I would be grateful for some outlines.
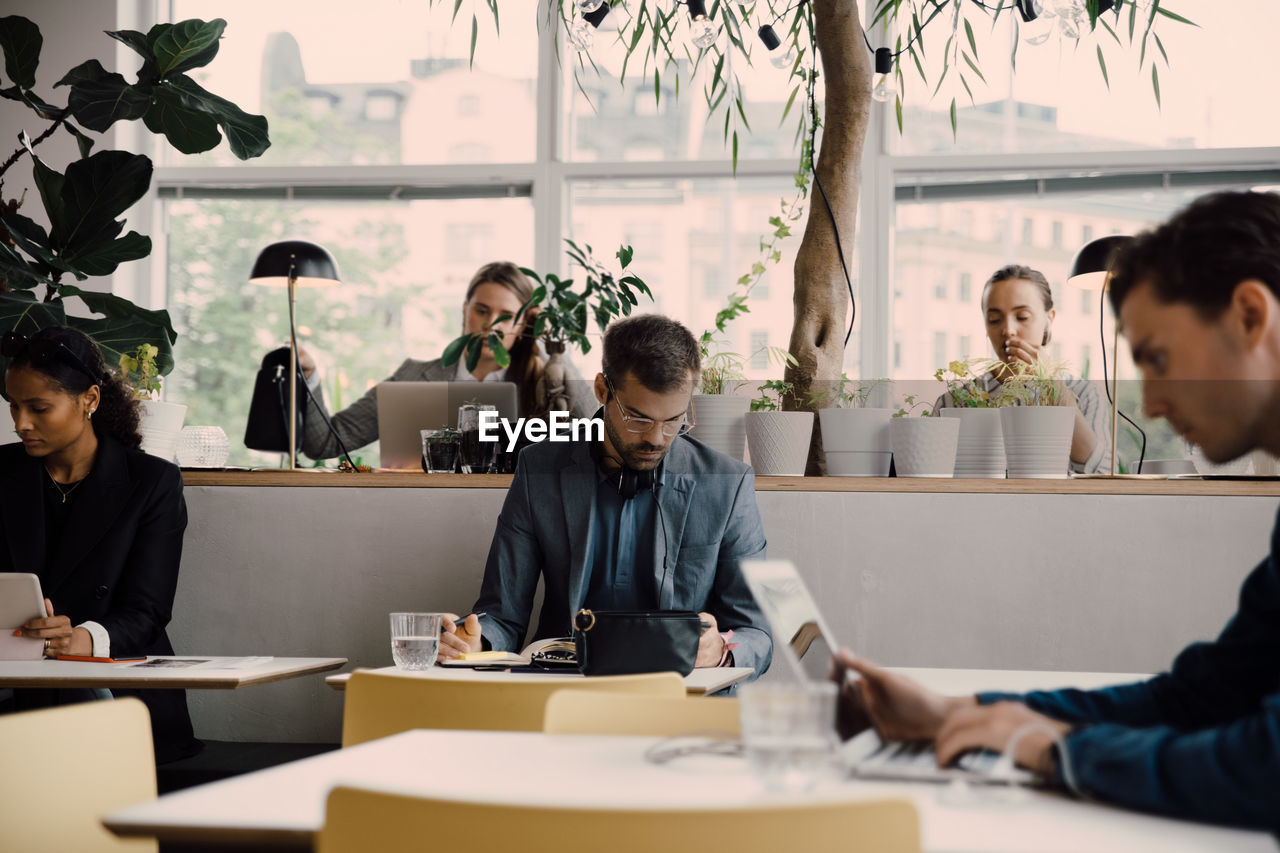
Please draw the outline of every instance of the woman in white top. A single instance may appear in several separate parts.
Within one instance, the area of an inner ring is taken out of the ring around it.
[[[1010,264],[998,269],[985,284],[981,302],[988,338],[998,358],[1011,365],[1020,362],[1030,365],[1041,360],[1052,337],[1052,325],[1056,315],[1050,285],[1042,273],[1024,265]],[[1071,470],[1077,473],[1096,473],[1110,469],[1110,444],[1109,409],[1095,383],[1068,375],[1063,382],[1076,398],[1076,415],[1070,457]],[[1001,386],[1001,378],[989,371],[976,381],[985,391],[993,392]],[[949,394],[944,394],[938,405],[945,407],[954,405]]]

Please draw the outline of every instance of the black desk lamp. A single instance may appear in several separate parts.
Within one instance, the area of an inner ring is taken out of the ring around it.
[[[308,241],[289,240],[274,243],[264,248],[254,262],[249,282],[269,286],[282,286],[288,288],[290,341],[288,436],[289,468],[296,468],[297,436],[297,349],[295,313],[297,287],[321,287],[336,285],[340,280],[337,263],[327,250]]]
[[[1093,240],[1080,249],[1072,263],[1067,281],[1073,286],[1086,290],[1105,292],[1108,288],[1111,269],[1116,253],[1132,241],[1132,237],[1121,235],[1110,235]],[[1114,326],[1111,386],[1114,391],[1108,393],[1111,405],[1111,465],[1110,476],[1116,476],[1117,459],[1116,454],[1118,418],[1118,333],[1119,325],[1117,316]],[[1104,366],[1104,389],[1106,386],[1106,344],[1104,335],[1101,341]],[[1105,303],[1100,310],[1100,315],[1105,317]]]

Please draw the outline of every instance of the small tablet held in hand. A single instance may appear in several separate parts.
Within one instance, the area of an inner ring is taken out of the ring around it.
[[[44,640],[13,635],[14,631],[32,619],[46,617],[44,602],[38,578],[34,573],[0,573],[0,660],[40,660],[44,651]]]

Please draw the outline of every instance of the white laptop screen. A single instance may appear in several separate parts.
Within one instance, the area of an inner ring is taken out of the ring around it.
[[[827,680],[832,655],[838,644],[794,564],[785,560],[743,561],[742,570],[749,586],[772,630],[775,656],[783,658],[800,678],[816,681]]]

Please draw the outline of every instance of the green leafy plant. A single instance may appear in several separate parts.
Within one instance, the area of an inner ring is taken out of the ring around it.
[[[121,373],[134,390],[136,398],[142,400],[151,400],[158,399],[161,383],[161,377],[156,360],[159,350],[155,345],[143,343],[131,354],[121,354],[118,364]]]
[[[561,350],[569,345],[576,346],[584,355],[590,351],[589,329],[592,318],[601,332],[616,317],[629,315],[639,303],[638,293],[653,299],[650,287],[635,274],[616,275],[593,258],[591,245],[581,247],[573,241],[566,239],[568,257],[584,272],[582,290],[574,289],[574,279],[562,279],[553,272],[543,276],[528,268],[521,270],[538,284],[532,295],[513,317],[518,324],[533,308],[537,310],[531,334],[546,341],[548,351]],[[487,341],[497,364],[506,368],[510,363],[510,355],[501,332],[495,330],[482,333],[466,333],[451,341],[444,350],[442,361],[445,366],[456,364],[465,354],[467,368],[472,371],[478,364],[483,345]],[[624,245],[615,253],[624,274],[633,259],[632,247]],[[494,324],[513,318],[509,313],[495,317]]]
[[[7,171],[25,155],[32,159],[34,181],[49,228],[18,212],[26,196],[0,203],[0,328],[30,333],[49,325],[72,325],[96,340],[110,364],[148,344],[156,348],[155,363],[161,376],[173,368],[172,345],[177,337],[167,311],[146,310],[114,294],[83,290],[62,280],[69,276],[78,281],[113,273],[120,264],[145,257],[151,252],[151,239],[132,230],[124,234],[123,214],[149,190],[152,162],[144,155],[114,150],[91,151],[96,141],[88,133],[102,133],[117,121],[141,119],[149,131],[163,136],[181,153],[196,153],[216,147],[225,134],[232,151],[240,160],[258,156],[269,147],[266,118],[246,113],[234,104],[204,89],[187,72],[207,65],[216,57],[226,21],[189,20],[155,26],[145,33],[125,29],[106,33],[142,57],[135,82],[104,68],[96,59],[87,60],[63,75],[53,88],[68,87],[66,106],[55,105],[34,91],[43,38],[36,24],[21,16],[0,17],[0,39],[6,79],[0,97],[25,104],[49,126],[35,137],[19,133],[20,147],[0,165],[0,190]],[[60,173],[40,159],[34,149],[61,128],[77,140],[80,157]],[[63,302],[77,296],[97,318],[67,314]]]
[[[794,399],[795,388],[793,383],[782,380],[768,380],[756,388],[760,396],[751,400],[750,411],[754,412],[771,411],[780,411],[787,397]]]
[[[1020,406],[1063,406],[1074,405],[1075,397],[1063,382],[1066,372],[1065,362],[1044,360],[1029,364],[1018,362],[1003,365],[1002,384],[995,394],[996,407]]]
[[[961,360],[953,360],[945,367],[938,368],[935,372],[935,379],[943,383],[955,407],[964,408],[992,408],[996,406],[995,394],[986,390],[980,381],[987,372],[1002,368],[1002,364],[999,360],[987,358],[972,358]]]
[[[714,343],[709,334],[705,334],[699,339],[702,367],[700,381],[700,393],[708,395],[722,395],[734,393],[742,382],[746,381],[743,358],[736,353],[722,351],[710,352]]]
[[[879,386],[889,383],[889,379],[881,378],[864,381],[855,380],[842,373],[840,379],[828,384],[827,390],[811,392],[807,397],[808,403],[818,408],[862,408],[866,406],[871,396]]]
[[[919,398],[915,395],[908,395],[903,399],[899,408],[892,414],[891,418],[905,418],[917,413],[919,417],[934,417],[932,409],[927,400]]]

